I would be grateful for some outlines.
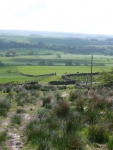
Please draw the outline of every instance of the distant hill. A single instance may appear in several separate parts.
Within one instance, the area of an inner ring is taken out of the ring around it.
[[[64,37],[71,38],[69,37],[76,38],[81,38],[90,39],[92,38],[101,39],[99,40],[109,38],[113,38],[113,34],[112,36],[110,35],[104,35],[90,34],[75,33],[63,32],[56,32],[42,31],[32,31],[28,30],[30,31],[26,30],[0,30],[0,35],[14,35],[29,36],[41,36],[56,37]]]

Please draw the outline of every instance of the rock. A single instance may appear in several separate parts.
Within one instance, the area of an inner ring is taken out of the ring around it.
[[[17,142],[16,145],[21,145],[21,143],[19,142]]]

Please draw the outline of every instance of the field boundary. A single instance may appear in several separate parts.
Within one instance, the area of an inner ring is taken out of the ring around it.
[[[56,74],[54,73],[48,74],[36,75],[25,74],[21,72],[19,72],[21,75],[30,77],[34,77],[47,76],[51,76]]]

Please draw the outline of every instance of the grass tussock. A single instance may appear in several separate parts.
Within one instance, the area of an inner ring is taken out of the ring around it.
[[[16,124],[21,125],[22,121],[22,117],[20,115],[16,115],[16,113],[11,119],[11,124],[14,125]]]
[[[6,117],[9,110],[11,106],[11,101],[7,99],[0,98],[0,116],[5,116]]]
[[[11,107],[11,102],[13,102],[12,105],[17,106],[23,106],[16,109],[16,113],[11,119],[11,125],[15,127],[16,126],[23,126],[22,113],[27,113],[34,114],[30,118],[24,128],[24,132],[27,145],[31,148],[32,147],[38,150],[50,149],[63,150],[63,149],[68,150],[85,150],[87,146],[96,149],[96,145],[103,145],[109,150],[113,150],[113,140],[112,136],[113,130],[113,99],[112,90],[109,88],[95,88],[88,90],[81,90],[71,91],[66,98],[62,97],[62,91],[58,92],[57,90],[52,90],[53,86],[50,86],[50,90],[46,89],[49,86],[42,86],[42,90],[41,88],[39,92],[35,89],[29,90],[24,89],[24,91],[17,92],[7,93],[5,98],[0,98],[0,116],[6,116]],[[0,134],[1,141],[5,141],[5,134]],[[33,105],[29,109],[24,108],[28,103]],[[36,107],[39,102],[42,107]],[[37,112],[33,110],[37,108]]]

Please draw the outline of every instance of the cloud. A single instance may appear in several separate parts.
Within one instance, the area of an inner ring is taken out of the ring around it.
[[[1,21],[0,26],[1,29],[20,29],[33,30],[54,31],[71,32],[92,33],[103,33],[113,34],[112,30],[113,22],[112,20],[113,16],[113,11],[112,7],[113,5],[113,1],[111,0],[58,0],[9,0],[3,0],[5,1],[0,1],[0,17]]]

